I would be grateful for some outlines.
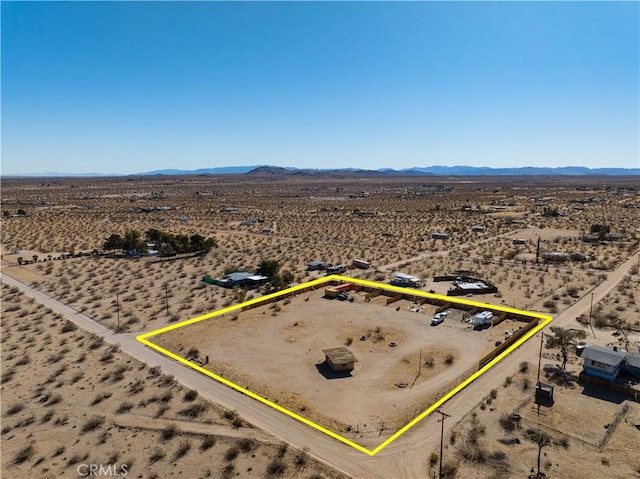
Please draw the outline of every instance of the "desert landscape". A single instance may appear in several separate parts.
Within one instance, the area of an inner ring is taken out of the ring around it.
[[[344,275],[388,284],[396,271],[420,277],[422,291],[446,295],[453,282],[436,280],[436,276],[471,276],[495,285],[497,292],[472,295],[474,301],[549,314],[560,327],[584,332],[583,343],[637,352],[640,341],[639,197],[634,177],[401,177],[359,174],[286,174],[265,167],[249,174],[89,178],[2,178],[2,475],[8,477],[55,477],[75,473],[79,464],[124,464],[134,477],[416,477],[415,471],[438,477],[440,424],[430,416],[372,458],[329,438],[331,446],[314,447],[318,431],[287,433],[288,422],[275,432],[255,419],[261,410],[217,405],[214,390],[181,387],[181,378],[133,357],[35,301],[35,293],[72,308],[73,314],[102,328],[111,337],[133,342],[136,336],[326,275],[326,270],[310,270],[309,261],[345,266]],[[350,292],[354,302],[327,300],[319,290],[235,314],[227,314],[158,336],[158,342],[186,357],[193,353],[211,358],[206,367],[295,411],[305,413],[324,426],[374,447],[423,410],[425,400],[444,393],[514,327],[507,322],[481,331],[470,330],[455,307],[442,325],[429,326],[437,307],[426,304],[417,315],[407,298],[388,305],[381,296],[367,301],[364,292]],[[633,445],[640,444],[640,410],[633,398],[578,379],[584,363],[572,348],[563,374],[559,349],[542,347],[541,381],[555,385],[554,405],[538,407],[535,400],[540,333],[441,408],[448,416],[445,426],[444,477],[525,477],[537,464],[539,444],[543,453],[540,468],[550,477],[585,477],[574,472],[585,467],[603,477],[635,477],[640,471]],[[321,349],[348,346],[358,360],[351,376],[327,380],[317,367],[325,359]],[[243,271],[256,274],[270,266],[270,278],[256,287],[224,287],[201,280]],[[212,241],[209,251],[155,253],[175,241],[195,244],[194,236]],[[133,250],[116,241],[115,249],[108,241],[111,236],[135,239]],[[394,444],[421,443],[401,454]],[[412,383],[422,360],[422,374],[411,388],[396,385]],[[358,259],[371,265],[363,270],[353,262]]]

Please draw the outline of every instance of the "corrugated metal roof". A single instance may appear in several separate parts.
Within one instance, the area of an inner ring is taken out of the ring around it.
[[[613,366],[620,364],[624,359],[626,355],[624,352],[617,351],[597,345],[589,345],[583,351],[581,357],[583,358]]]
[[[332,364],[338,365],[347,364],[357,362],[357,360],[351,351],[345,347],[337,347],[339,348],[323,349],[322,351],[330,360]]]
[[[252,274],[247,272],[236,272],[225,275],[225,278],[233,282],[237,282],[245,280],[250,277],[252,276]]]
[[[631,354],[630,352],[626,354],[626,361],[627,365],[635,368],[639,368],[640,370],[640,354],[632,353]]]

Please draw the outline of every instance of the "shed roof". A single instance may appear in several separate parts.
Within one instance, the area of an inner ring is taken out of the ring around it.
[[[596,345],[591,345],[584,348],[581,357],[587,359],[612,366],[617,366],[623,361],[626,355],[620,351],[615,351],[611,349]]]
[[[322,351],[326,356],[333,364],[338,365],[353,363],[358,361],[351,351],[345,347],[340,347],[336,348],[324,349]]]
[[[239,272],[236,272],[225,275],[225,278],[233,282],[237,282],[245,280],[252,276],[252,274],[247,272],[243,272],[237,271]]]
[[[626,353],[626,362],[627,366],[628,366],[640,369],[640,354],[638,354],[630,352]]]

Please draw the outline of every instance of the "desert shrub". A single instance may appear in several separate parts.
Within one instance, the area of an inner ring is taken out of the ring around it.
[[[187,358],[196,357],[200,356],[199,355],[199,351],[197,348],[193,347],[189,349],[187,353]]]
[[[54,452],[52,456],[52,457],[56,457],[62,454],[65,450],[65,446],[59,446]]]
[[[165,457],[165,452],[158,448],[156,448],[154,452],[150,455],[149,459],[149,463],[150,465],[155,463],[161,460]]]
[[[160,436],[163,442],[164,441],[168,441],[174,438],[179,432],[179,430],[176,425],[172,424],[170,424],[163,429]]]
[[[240,452],[238,445],[234,445],[227,449],[227,450],[224,455],[224,460],[228,462],[230,462],[236,459]]]
[[[235,465],[232,463],[228,463],[223,467],[222,474],[222,479],[231,479],[234,475],[235,469]]]
[[[130,395],[134,395],[139,393],[143,391],[145,386],[144,387],[144,382],[139,379],[130,385],[129,389],[129,393]]]
[[[517,423],[517,422],[512,415],[507,414],[503,414],[499,419],[499,423],[502,428],[507,432],[512,432],[516,429]]]
[[[16,403],[7,410],[6,414],[7,416],[11,416],[16,414],[20,412],[24,409],[24,404],[18,403]]]
[[[82,461],[88,457],[87,453],[83,455],[79,453],[75,453],[69,457],[66,462],[66,466],[71,466],[78,463]]]
[[[448,366],[452,366],[455,360],[455,359],[453,355],[454,354],[449,353],[445,358],[444,363]]]
[[[76,330],[77,330],[77,326],[72,322],[67,320],[61,329],[61,333],[65,333],[72,332]]]
[[[198,391],[193,389],[192,389],[188,391],[184,394],[183,401],[188,402],[192,401],[196,399],[198,395]]]
[[[287,467],[285,462],[281,458],[276,458],[271,461],[267,466],[266,473],[267,477],[279,477],[283,476],[285,472]]]
[[[294,464],[296,468],[300,470],[305,468],[308,462],[309,457],[307,448],[305,448],[300,451],[297,452],[294,458]]]
[[[159,402],[164,403],[165,403],[169,402],[172,398],[172,396],[173,396],[171,391],[166,391],[158,398]]]
[[[242,420],[236,411],[226,410],[223,414],[223,418],[231,422],[231,423],[234,427],[238,428],[242,426]]]
[[[435,365],[435,361],[433,357],[427,357],[425,361],[424,366],[425,366],[430,369],[434,367]]]
[[[68,414],[67,416],[66,414],[62,416],[55,419],[54,424],[56,426],[62,426],[67,424],[68,422]]]
[[[557,312],[557,305],[555,301],[551,300],[546,300],[543,304],[543,306],[551,312],[553,313]]]
[[[161,405],[158,409],[158,410],[154,415],[153,417],[156,419],[161,417],[166,411],[170,409],[169,406],[165,405]]]
[[[101,393],[95,396],[93,400],[91,401],[90,405],[96,405],[100,403],[102,401],[109,398],[112,394],[109,392],[105,392],[107,393]]]
[[[130,402],[125,401],[119,405],[115,412],[117,414],[123,414],[129,412],[134,406],[134,404]]]
[[[203,440],[200,446],[200,450],[205,451],[209,449],[215,445],[217,440],[215,436],[206,436]]]
[[[173,460],[175,461],[180,459],[186,455],[190,449],[191,445],[189,441],[182,441],[179,446],[174,455]]]
[[[35,451],[34,450],[33,444],[29,444],[20,449],[15,456],[13,460],[14,464],[18,465],[23,463],[30,459]]]
[[[48,411],[48,412],[44,414],[40,421],[40,424],[44,424],[50,421],[52,418],[54,414],[54,412],[52,411]]]
[[[62,401],[62,397],[59,393],[49,397],[49,398],[45,405],[46,406],[48,407],[57,404]]]
[[[248,453],[252,451],[257,445],[255,440],[250,438],[242,438],[238,443],[239,449],[240,447],[241,452],[246,453]]]
[[[527,373],[529,369],[529,363],[525,361],[524,361],[520,363],[519,367],[519,371],[522,373]]]
[[[206,407],[203,403],[198,403],[190,406],[179,411],[178,410],[178,414],[184,416],[191,418],[196,418],[202,414],[205,411]]]
[[[104,417],[99,416],[95,416],[91,418],[82,426],[81,431],[83,433],[85,433],[93,431],[100,427],[103,423],[104,421]]]
[[[434,453],[431,453],[429,460],[429,463],[432,468],[435,464],[437,464],[439,458],[438,454]]]
[[[278,458],[283,459],[286,454],[288,450],[288,445],[287,443],[283,443],[278,447],[277,456]]]

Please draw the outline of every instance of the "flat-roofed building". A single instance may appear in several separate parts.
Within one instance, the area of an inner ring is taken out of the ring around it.
[[[348,371],[353,370],[357,361],[358,361],[351,351],[345,347],[336,347],[338,348],[324,349],[322,351],[325,355],[325,361],[333,371]]]

